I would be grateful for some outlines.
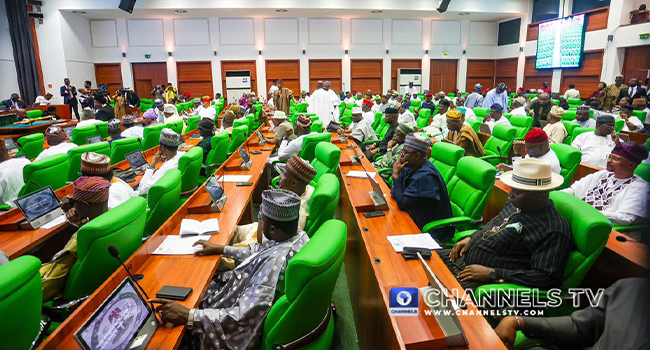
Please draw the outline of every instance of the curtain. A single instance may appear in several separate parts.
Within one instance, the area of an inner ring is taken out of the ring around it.
[[[26,104],[30,105],[34,103],[35,99],[40,93],[40,84],[38,76],[36,59],[30,31],[30,19],[27,14],[27,6],[25,0],[5,0],[5,5],[12,45],[19,87],[20,93]]]

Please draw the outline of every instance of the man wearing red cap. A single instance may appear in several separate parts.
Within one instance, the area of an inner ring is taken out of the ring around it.
[[[650,189],[650,184],[634,174],[635,169],[642,161],[648,157],[648,151],[645,147],[632,142],[621,142],[616,145],[608,157],[606,169],[590,174],[575,182],[568,188],[561,191],[574,195],[593,206],[606,216],[615,225],[630,225],[645,222],[648,218],[647,196]]]
[[[433,95],[431,92],[427,92],[425,96],[425,100],[421,103],[420,110],[424,108],[431,110],[432,115],[434,111],[436,107],[435,108],[435,103],[432,101]]]
[[[201,116],[201,119],[206,118],[212,119],[213,121],[215,120],[216,112],[215,108],[211,106],[211,100],[209,96],[203,96],[202,101],[201,99],[202,105],[202,106],[198,108],[197,107],[198,115]]]
[[[375,119],[375,113],[371,110],[374,105],[374,103],[369,99],[365,99],[362,105],[363,119],[368,121],[371,125],[374,123]]]
[[[542,129],[533,129],[527,133],[524,139],[526,152],[526,158],[534,158],[550,163],[552,172],[559,174],[561,174],[561,168],[559,160],[555,152],[550,147],[548,136]]]

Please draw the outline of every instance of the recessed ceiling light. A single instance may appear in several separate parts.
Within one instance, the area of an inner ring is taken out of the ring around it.
[[[465,16],[471,14],[468,12],[462,12],[458,14],[461,16]]]
[[[178,9],[174,11],[177,13],[187,13],[187,10],[182,9]]]
[[[281,13],[285,13],[289,11],[285,9],[284,9],[276,9],[276,12]]]
[[[372,10],[371,13],[375,14],[382,13],[384,12],[381,10]]]
[[[86,14],[86,13],[85,11],[81,11],[76,10],[72,11],[72,13],[77,14]]]

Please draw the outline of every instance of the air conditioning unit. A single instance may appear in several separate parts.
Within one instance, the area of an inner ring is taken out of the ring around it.
[[[230,102],[234,103],[246,93],[251,93],[251,73],[248,69],[244,71],[226,71],[226,93],[227,97]]]

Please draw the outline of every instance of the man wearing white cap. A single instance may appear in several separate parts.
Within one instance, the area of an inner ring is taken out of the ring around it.
[[[182,120],[182,119],[178,114],[178,112],[176,106],[171,104],[168,104],[164,105],[164,124],[176,122],[177,121]]]
[[[362,111],[360,107],[353,107],[352,112],[353,123],[350,126],[348,130],[339,129],[338,134],[344,134],[348,137],[353,138],[355,142],[359,145],[366,141],[373,141],[378,139],[371,125],[369,120],[363,117]]]
[[[159,99],[155,99],[153,105],[153,111],[156,113],[158,122],[163,123],[165,118],[164,113],[164,107],[165,105],[163,100]]]
[[[526,100],[523,96],[518,97],[512,101],[510,114],[513,115],[518,115],[527,116],[525,108]]]
[[[564,268],[571,245],[571,229],[568,223],[555,208],[553,203],[549,198],[549,192],[564,184],[562,176],[552,172],[550,163],[532,158],[528,158],[516,162],[513,171],[509,171],[500,176],[500,180],[511,189],[508,196],[509,200],[499,214],[470,236],[457,242],[453,248],[437,251],[443,261],[459,281],[462,287],[474,289],[484,284],[509,283],[544,289],[561,287]]]
[[[273,138],[267,138],[266,142],[273,145],[280,143],[285,138],[290,141],[298,137],[293,134],[293,126],[287,121],[287,117],[284,111],[275,111],[272,117],[272,122],[276,128],[276,132]]]
[[[154,185],[159,179],[163,177],[166,172],[172,169],[177,169],[179,160],[186,152],[178,151],[178,146],[182,143],[180,135],[168,128],[164,128],[161,132],[160,137],[160,144],[158,152],[155,154],[151,163],[147,168],[140,182],[138,189],[138,195],[146,195],[150,187]],[[156,165],[161,162],[163,162],[162,166],[156,170]]]

